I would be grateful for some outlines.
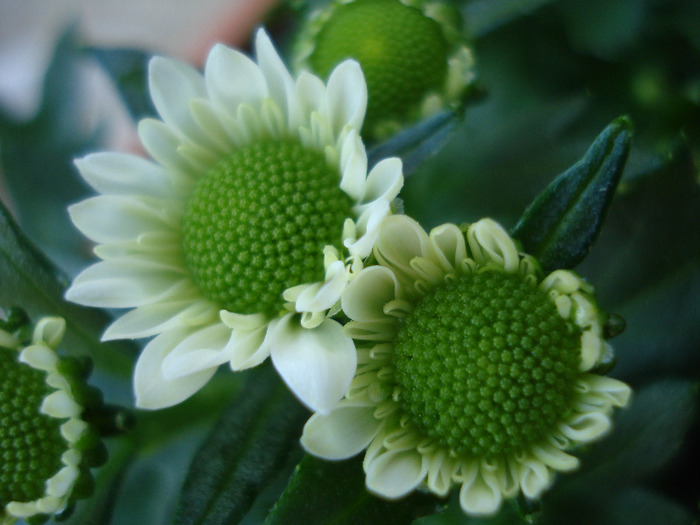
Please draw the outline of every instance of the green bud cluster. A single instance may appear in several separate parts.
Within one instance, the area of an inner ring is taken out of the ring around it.
[[[185,261],[193,279],[203,295],[229,311],[243,314],[262,313],[273,316],[283,307],[282,293],[285,289],[300,284],[322,280],[324,276],[323,247],[328,244],[341,248],[343,224],[351,209],[351,200],[339,187],[339,173],[329,166],[323,154],[306,148],[294,141],[258,142],[235,151],[211,168],[197,185],[187,204],[182,223]]]
[[[438,23],[425,15],[418,9],[404,4],[398,0],[357,0],[350,3],[339,5],[317,35],[314,50],[309,59],[312,68],[318,75],[325,77],[344,59],[353,58],[361,64],[368,87],[368,105],[365,128],[371,130],[376,123],[387,118],[402,118],[419,104],[425,95],[443,86],[447,72],[447,58],[449,47]]]
[[[515,275],[488,269],[477,273],[464,275],[437,288],[423,297],[414,310],[401,323],[395,344],[393,360],[398,401],[403,410],[421,431],[459,455],[484,458],[517,454],[547,435],[566,414],[580,363],[580,332],[573,324],[560,316],[553,302],[533,283]]]

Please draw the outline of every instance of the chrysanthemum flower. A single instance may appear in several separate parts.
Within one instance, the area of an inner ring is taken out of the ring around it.
[[[374,493],[391,499],[400,497],[421,486],[440,496],[460,484],[460,503],[466,514],[483,515],[497,512],[503,500],[522,492],[527,498],[537,498],[551,483],[555,472],[575,469],[579,460],[566,451],[601,437],[610,428],[612,408],[626,406],[631,390],[623,382],[594,373],[596,365],[610,358],[611,349],[602,336],[602,316],[591,296],[592,288],[571,271],[558,270],[542,278],[537,261],[519,252],[514,242],[500,226],[487,218],[462,229],[450,223],[433,229],[429,235],[413,220],[401,215],[386,220],[373,250],[379,265],[365,268],[348,287],[342,296],[342,308],[351,320],[345,328],[359,343],[358,370],[344,399],[328,415],[314,414],[305,426],[301,444],[311,453],[327,459],[344,459],[367,449],[364,460],[367,487]]]
[[[92,479],[89,468],[103,462],[106,456],[98,431],[84,419],[84,412],[102,403],[100,396],[83,382],[86,371],[72,359],[59,357],[55,351],[63,336],[66,322],[60,318],[43,318],[35,326],[32,333],[25,317],[0,324],[0,521],[6,523],[18,518],[32,518],[33,522],[38,522],[68,509],[77,498],[86,497],[92,490]],[[28,329],[30,340],[24,339]]]
[[[366,85],[358,63],[346,60],[332,72],[327,84],[307,72],[293,79],[262,29],[255,40],[257,61],[219,44],[210,52],[203,75],[185,65],[165,58],[153,58],[149,70],[150,95],[162,120],[146,119],[139,124],[139,135],[152,161],[121,153],[97,153],[76,161],[82,177],[101,194],[70,207],[72,221],[88,238],[99,243],[94,252],[103,260],[80,272],[67,293],[69,300],[96,307],[133,308],[107,328],[104,339],[156,337],[145,346],[135,369],[136,405],[150,409],[176,404],[199,390],[224,362],[236,371],[257,365],[269,357],[291,390],[313,410],[326,411],[343,396],[355,369],[356,355],[353,343],[330,316],[336,312],[340,294],[368,254],[403,180],[399,159],[384,159],[367,174],[367,156],[359,135],[366,107]]]
[[[367,80],[369,97],[364,133],[370,137],[383,138],[450,105],[459,103],[474,80],[472,55],[459,31],[462,19],[454,7],[445,2],[420,0],[335,0],[325,7],[315,12],[300,32],[295,55],[295,64],[298,69],[308,69],[324,77],[341,61],[348,58],[356,59],[361,65]]]

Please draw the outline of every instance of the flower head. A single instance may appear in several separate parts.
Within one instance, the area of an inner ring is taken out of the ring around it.
[[[352,377],[356,360],[353,341],[342,334],[341,325],[329,318],[337,311],[340,294],[370,252],[380,224],[403,183],[399,159],[385,159],[367,173],[367,155],[358,133],[364,118],[366,99],[365,80],[357,63],[348,60],[333,70],[327,84],[307,72],[293,79],[262,29],[255,40],[256,60],[218,44],[210,53],[203,75],[185,65],[165,58],[153,58],[149,68],[150,91],[161,120],[145,119],[139,124],[139,136],[153,161],[118,153],[97,153],[76,161],[82,177],[101,194],[70,207],[71,219],[86,236],[99,244],[94,251],[102,260],[79,273],[66,295],[72,301],[98,307],[133,308],[107,328],[104,339],[155,337],[142,351],[134,374],[138,406],[158,409],[181,402],[204,385],[223,362],[238,370],[257,365],[271,355],[275,368],[298,397],[314,410],[326,411],[339,399]]]
[[[591,287],[571,271],[558,270],[542,279],[537,261],[519,252],[514,242],[498,224],[486,218],[463,229],[449,223],[427,233],[412,219],[396,215],[385,222],[373,251],[379,264],[364,269],[348,287],[342,297],[342,308],[351,320],[345,328],[358,342],[358,369],[346,396],[330,414],[314,414],[305,426],[302,443],[308,452],[329,459],[343,459],[367,449],[364,461],[368,489],[380,495],[396,499],[422,485],[437,495],[445,495],[453,485],[461,485],[460,500],[464,512],[475,515],[496,513],[504,499],[520,493],[535,499],[551,484],[554,472],[574,469],[579,461],[566,451],[601,437],[610,428],[612,408],[626,406],[631,392],[627,384],[594,373],[595,366],[610,357],[611,349],[602,336],[602,316],[593,300]]]
[[[58,356],[55,351],[61,340],[65,329],[65,321],[60,318],[43,318],[34,327],[33,334],[25,316],[14,310],[7,321],[0,321],[0,414],[2,421],[0,428],[0,521],[31,517],[35,522],[63,512],[71,506],[76,499],[88,496],[91,491],[92,479],[89,468],[101,464],[106,458],[106,452],[95,427],[84,418],[84,413],[101,405],[101,396],[83,382],[88,371],[75,360]]]
[[[356,59],[361,65],[367,80],[369,97],[364,133],[370,137],[383,138],[397,131],[403,126],[416,122],[451,104],[458,103],[473,80],[473,59],[459,32],[459,15],[453,7],[444,2],[417,0],[337,0],[313,14],[300,35],[295,59],[298,68],[311,70],[324,77],[341,61],[348,58]]]

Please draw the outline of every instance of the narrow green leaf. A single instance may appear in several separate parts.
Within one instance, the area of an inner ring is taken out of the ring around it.
[[[0,306],[5,307],[18,306],[24,309],[32,319],[48,315],[63,317],[66,321],[66,335],[61,349],[72,355],[90,355],[97,368],[122,377],[130,377],[136,352],[135,344],[127,342],[101,343],[100,336],[103,328],[110,318],[101,310],[85,308],[66,302],[63,297],[68,281],[67,277],[24,235],[4,205],[0,201]]]
[[[324,461],[307,455],[299,464],[284,493],[265,521],[265,525],[350,525],[375,523],[385,525],[403,525],[422,516],[436,512],[438,501],[431,496],[416,492],[402,499],[395,501],[380,499],[370,494],[365,487],[361,457],[339,462]]]
[[[582,159],[554,180],[528,207],[511,233],[522,242],[525,251],[537,257],[546,272],[561,268],[572,268],[583,260],[599,232],[623,170],[629,150],[632,124],[627,117],[620,117],[611,123],[595,140]]]
[[[424,161],[443,147],[459,121],[459,114],[453,111],[443,111],[399,133],[385,142],[372,148],[368,153],[369,165],[373,166],[382,159],[390,157],[400,157],[403,162],[404,176],[408,176]]]
[[[209,525],[237,523],[243,518],[260,492],[278,476],[300,435],[302,426],[309,415],[279,379],[270,365],[264,365],[250,372],[246,383],[193,460],[181,493],[175,522],[179,525],[205,524]]]

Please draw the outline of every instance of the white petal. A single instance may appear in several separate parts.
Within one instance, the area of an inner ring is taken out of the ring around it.
[[[177,129],[191,139],[205,146],[209,142],[204,134],[193,118],[189,110],[191,99],[205,97],[206,91],[202,75],[189,66],[171,59],[156,57],[150,61],[148,70],[149,84],[149,90],[155,107],[164,122],[170,126]]]
[[[502,496],[498,481],[496,477],[493,473],[483,469],[478,463],[469,466],[469,472],[460,490],[460,503],[463,510],[469,514],[478,515],[489,515],[498,511],[502,501]]]
[[[222,45],[216,45],[211,51],[208,57],[205,68],[205,79],[207,90],[212,101],[217,105],[219,110],[227,112],[234,116],[240,104],[248,104],[258,109],[261,103],[268,95],[268,91],[264,76],[258,65],[242,53]]]
[[[165,380],[174,380],[204,370],[217,367],[230,359],[230,348],[229,343],[236,338],[231,329],[223,323],[217,323],[199,329],[177,344],[168,355],[164,358],[162,368]]]
[[[354,200],[359,201],[362,197],[365,191],[364,187],[367,174],[367,156],[363,145],[358,135],[356,130],[351,130],[348,134],[343,145],[341,152],[340,164],[341,176],[340,188]]]
[[[82,233],[94,242],[105,243],[133,240],[143,233],[156,232],[166,233],[172,231],[172,227],[162,213],[139,201],[131,198],[111,195],[103,195],[89,198],[68,208],[70,218]]]
[[[173,190],[167,175],[163,168],[148,160],[137,156],[113,152],[102,152],[89,155],[75,161],[76,166],[80,172],[81,176],[97,191],[104,194],[125,195],[146,195],[158,198],[170,198]]]
[[[415,489],[425,478],[428,468],[428,464],[424,457],[414,449],[407,450],[393,450],[382,453],[373,458],[366,467],[366,484],[369,490],[387,498],[400,498]]]
[[[359,273],[342,294],[341,303],[343,311],[352,319],[356,321],[383,321],[387,316],[384,312],[384,308],[387,303],[396,298],[399,286],[395,276],[388,268],[381,266],[370,266]]]
[[[301,439],[302,446],[310,453],[325,459],[337,460],[352,457],[366,448],[379,431],[380,423],[373,415],[375,407],[371,406],[355,406],[343,402],[327,415],[314,414],[305,425]]]
[[[478,263],[483,264],[494,263],[504,268],[507,272],[512,273],[516,271],[519,267],[519,258],[517,248],[515,244],[503,227],[491,219],[483,219],[470,226],[467,235],[468,242],[474,258]]]
[[[616,379],[600,375],[590,374],[585,377],[585,381],[590,387],[594,395],[598,396],[604,399],[614,406],[619,407],[624,407],[629,403],[632,392],[628,385]]]
[[[534,446],[532,452],[535,457],[544,464],[553,469],[559,471],[568,471],[576,469],[579,465],[579,459],[550,444],[545,444],[542,446]]]
[[[159,409],[175,405],[190,397],[206,384],[216,371],[216,367],[211,368],[170,381],[166,380],[163,376],[163,361],[176,345],[190,334],[189,329],[176,329],[159,335],[144,348],[136,364],[134,375],[134,385],[136,397],[136,406],[145,409]]]
[[[346,126],[360,130],[364,120],[367,104],[367,88],[360,64],[353,60],[346,60],[340,64],[331,72],[328,82],[327,92],[328,106],[331,116],[331,123],[335,136],[338,137]]]
[[[266,81],[269,91],[269,95],[276,103],[282,111],[282,113],[287,119],[297,111],[294,90],[294,82],[289,72],[274,47],[273,43],[263,29],[259,29],[256,34],[255,39],[255,49],[257,61]]]
[[[113,322],[103,334],[102,341],[118,339],[123,339],[147,337],[175,328],[182,325],[195,326],[216,320],[217,307],[206,301],[195,301],[188,300],[165,302],[142,306],[128,312]]]
[[[517,474],[523,494],[529,498],[536,498],[551,484],[552,478],[549,470],[543,462],[536,458],[528,458],[526,459],[517,461]]]
[[[36,369],[47,371],[55,371],[58,360],[58,357],[56,353],[45,345],[41,344],[26,346],[20,354],[19,357],[20,362],[25,363]]]
[[[276,325],[269,341],[272,361],[279,374],[295,395],[314,412],[328,413],[346,393],[355,373],[357,358],[354,344],[351,338],[344,335],[340,324],[330,319],[325,321],[317,327],[312,329],[302,328],[290,313]]]
[[[74,280],[71,286],[66,292],[66,298],[70,301],[89,306],[122,308],[127,307],[134,307],[154,303],[170,295],[174,295],[182,286],[181,281],[183,277],[182,273],[171,268],[158,264],[145,261],[123,260],[116,259],[96,263],[82,271]]]

